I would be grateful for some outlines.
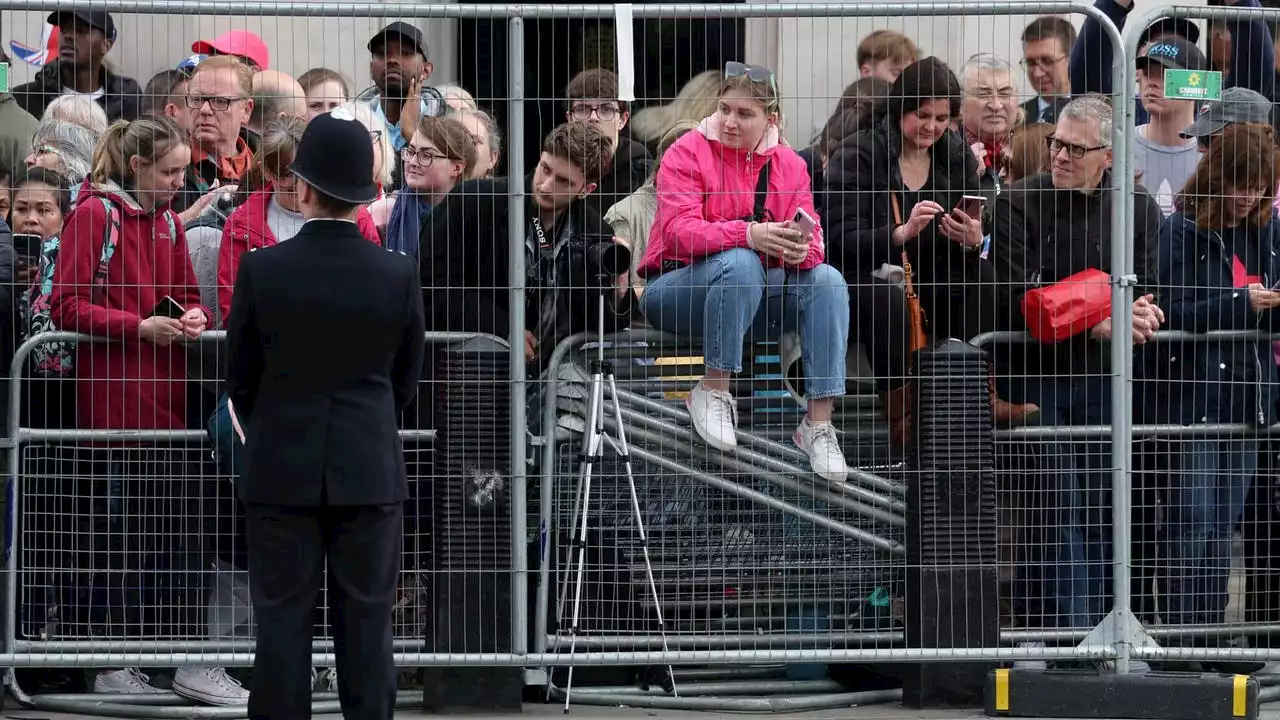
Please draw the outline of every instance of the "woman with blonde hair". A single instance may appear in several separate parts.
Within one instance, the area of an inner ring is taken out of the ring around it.
[[[717,110],[674,143],[665,153],[657,177],[658,209],[650,239],[638,271],[648,282],[640,304],[647,320],[655,328],[701,341],[706,374],[686,398],[695,432],[712,448],[727,452],[736,446],[736,403],[730,391],[731,375],[742,370],[743,342],[750,336],[779,338],[798,329],[804,364],[807,413],[793,434],[793,442],[809,456],[814,474],[830,481],[846,479],[847,465],[832,422],[835,398],[844,395],[850,307],[848,290],[842,275],[826,263],[822,229],[816,216],[805,162],[781,140],[778,87],[771,69],[730,61],[720,82]]]
[[[1216,331],[1259,331],[1267,335],[1280,329],[1280,262],[1280,221],[1273,206],[1279,172],[1272,128],[1261,123],[1230,124],[1215,138],[1175,202],[1177,210],[1163,221],[1159,234],[1158,291],[1168,330],[1200,334]],[[1164,494],[1163,570],[1167,603],[1161,614],[1166,624],[1222,624],[1227,606],[1234,530],[1257,472],[1258,439],[1237,437],[1164,439],[1171,466],[1159,488]],[[1161,355],[1150,362],[1158,374],[1157,391],[1147,394],[1155,422],[1187,425],[1225,423],[1270,427],[1276,420],[1277,363],[1270,340],[1231,339],[1172,342],[1152,346]],[[1181,402],[1161,401],[1176,396]]]
[[[334,109],[332,113],[345,113],[356,118],[369,130],[374,149],[374,179],[379,187],[378,198],[384,197],[386,192],[393,188],[396,169],[396,152],[385,126],[366,103],[358,101],[349,101]]]
[[[689,80],[679,91],[677,97],[667,104],[644,108],[634,113],[630,121],[630,135],[637,141],[651,145],[657,141],[678,122],[689,121],[697,123],[714,114],[718,105],[722,75],[717,70],[708,70]]]
[[[631,283],[638,296],[644,292],[644,279],[638,275],[637,269],[647,247],[650,234],[658,208],[658,192],[656,181],[661,165],[661,157],[675,142],[687,132],[697,128],[698,122],[683,119],[670,128],[661,138],[652,174],[646,182],[634,192],[609,208],[604,217],[605,222],[613,229],[614,236],[628,242],[632,252]]]

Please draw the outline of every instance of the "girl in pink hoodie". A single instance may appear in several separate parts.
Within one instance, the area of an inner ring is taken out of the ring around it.
[[[779,339],[784,332],[798,328],[806,377],[808,413],[794,433],[794,442],[809,455],[815,472],[828,480],[845,480],[848,468],[831,421],[835,398],[844,395],[849,319],[848,289],[840,273],[824,262],[824,244],[804,161],[780,140],[779,96],[772,70],[730,61],[720,87],[718,110],[667,150],[657,176],[658,210],[639,272],[648,284],[640,304],[646,318],[656,329],[701,339],[707,374],[686,399],[696,432],[712,447],[725,451],[736,446],[736,404],[729,390],[730,374],[741,371],[746,338]]]

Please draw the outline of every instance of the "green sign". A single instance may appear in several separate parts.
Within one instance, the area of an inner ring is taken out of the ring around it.
[[[10,90],[9,75],[9,63],[0,63],[0,92],[7,92]]]
[[[1217,71],[1205,71],[1164,69],[1164,97],[1170,99],[1204,101],[1216,101],[1221,99],[1222,81],[1222,73]]]

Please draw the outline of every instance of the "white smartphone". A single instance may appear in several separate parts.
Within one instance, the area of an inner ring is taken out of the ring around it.
[[[809,235],[813,233],[817,226],[817,221],[802,208],[799,208],[795,216],[794,220],[802,233]]]

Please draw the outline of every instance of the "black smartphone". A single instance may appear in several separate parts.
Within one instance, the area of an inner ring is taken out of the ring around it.
[[[12,236],[16,254],[20,258],[32,259],[39,258],[41,253],[43,241],[39,235],[22,233],[16,233]],[[33,264],[28,261],[28,265]]]
[[[170,296],[165,295],[159,302],[151,314],[152,317],[164,317],[172,319],[180,319],[185,314],[186,310]]]

